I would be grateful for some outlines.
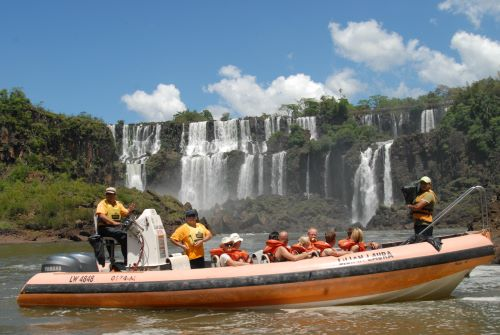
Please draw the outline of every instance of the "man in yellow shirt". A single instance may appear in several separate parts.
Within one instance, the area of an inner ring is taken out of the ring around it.
[[[432,236],[433,232],[433,227],[426,229],[433,221],[432,215],[435,203],[437,202],[437,197],[431,188],[432,188],[432,183],[430,177],[425,176],[420,179],[420,192],[415,199],[413,203],[407,206],[411,209],[414,223],[414,228],[415,234],[419,234],[421,232],[425,229],[424,236]]]
[[[178,227],[171,236],[170,238],[173,244],[183,249],[186,255],[188,256],[190,263],[192,269],[205,267],[204,252],[204,247],[203,243],[211,239],[212,235],[208,229],[196,220],[196,213],[193,209],[186,211],[186,223]]]
[[[121,202],[116,200],[116,190],[113,186],[106,189],[105,199],[99,202],[96,210],[96,214],[98,221],[97,233],[103,237],[111,237],[118,241],[121,247],[121,251],[124,258],[124,264],[127,264],[127,234],[121,228],[121,219],[128,216],[135,208],[135,203],[131,203],[127,210]]]

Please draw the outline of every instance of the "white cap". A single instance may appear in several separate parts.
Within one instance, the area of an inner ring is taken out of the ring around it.
[[[429,177],[425,176],[424,176],[422,177],[421,177],[419,181],[422,182],[429,184],[431,183],[431,179]]]
[[[232,240],[231,238],[226,236],[227,237],[223,237],[221,241],[221,244],[226,244],[233,241]]]
[[[108,194],[116,194],[116,189],[113,187],[107,187],[105,193]]]
[[[244,240],[239,236],[240,235],[236,233],[232,233],[230,236],[230,239],[234,242],[232,243],[241,242]]]

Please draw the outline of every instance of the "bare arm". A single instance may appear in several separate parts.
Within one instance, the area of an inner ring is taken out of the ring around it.
[[[276,253],[277,258],[279,259],[283,258],[289,261],[296,261],[312,257],[312,252],[307,252],[296,255],[293,254],[289,252],[286,248],[281,246],[282,247],[279,247]]]
[[[196,242],[195,242],[194,246],[196,247],[205,242],[206,242],[212,238],[212,235],[210,231],[208,229],[207,232],[202,240],[200,240]]]
[[[186,251],[188,250],[188,247],[183,243],[179,241],[175,240],[171,238],[170,237],[171,242],[175,245],[181,248]]]

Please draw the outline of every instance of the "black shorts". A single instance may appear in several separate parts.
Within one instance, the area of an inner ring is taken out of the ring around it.
[[[433,227],[426,229],[427,228],[431,223],[419,220],[415,220],[414,225],[414,230],[415,234],[419,234],[421,232],[426,228],[425,232],[421,235],[426,236],[432,236],[433,234]]]
[[[204,257],[200,257],[198,258],[189,260],[191,268],[192,269],[205,268],[205,262]]]

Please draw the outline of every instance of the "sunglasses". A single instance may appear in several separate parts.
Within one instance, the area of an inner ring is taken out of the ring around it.
[[[233,243],[227,243],[223,245],[227,247],[232,247],[233,245]]]

